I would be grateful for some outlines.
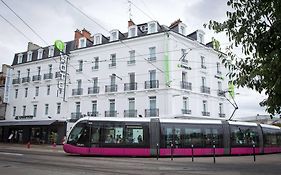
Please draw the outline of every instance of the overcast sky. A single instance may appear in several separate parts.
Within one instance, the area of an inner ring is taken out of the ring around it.
[[[100,32],[108,36],[107,30],[118,29],[122,32],[127,32],[127,22],[129,18],[129,6],[127,0],[68,0],[80,9],[85,13],[96,21],[106,29],[103,29],[74,9],[64,0],[3,0],[23,19],[46,41],[48,45],[52,45],[55,40],[60,39],[64,41],[68,41],[73,40],[75,30],[85,28],[93,34]],[[221,21],[225,19],[227,7],[226,0],[130,0],[134,3],[131,6],[131,12],[133,21],[137,24],[155,20],[162,24],[169,26],[172,22],[180,18],[187,26],[188,34],[198,29],[202,29],[206,32],[205,41],[210,41],[213,35],[220,40],[222,49],[224,49],[229,40],[223,34],[217,35],[207,29],[204,29],[202,25],[212,19]],[[34,43],[44,46],[47,45],[39,38],[27,27],[0,1],[0,14],[23,32],[29,39],[27,39],[4,20],[0,16],[0,63],[11,64],[15,53],[26,51],[27,44],[30,40]],[[240,94],[236,98],[239,109],[235,116],[248,116],[260,114],[265,114],[264,108],[259,107],[258,103],[263,100],[266,96],[244,89],[235,90]]]

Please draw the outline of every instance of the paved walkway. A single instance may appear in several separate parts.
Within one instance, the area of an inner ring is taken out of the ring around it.
[[[28,144],[12,144],[4,143],[0,143],[0,148],[11,150],[24,150],[37,151],[41,151],[46,152],[51,151],[64,152],[63,150],[63,146],[61,145],[54,145],[44,144],[40,145],[34,144],[26,145]]]

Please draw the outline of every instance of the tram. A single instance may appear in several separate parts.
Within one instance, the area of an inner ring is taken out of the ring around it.
[[[112,118],[90,117],[84,117],[76,122],[72,128],[66,142],[63,146],[65,153],[84,155],[113,156],[140,156],[144,157],[157,156],[206,156],[215,154],[218,155],[241,155],[256,154],[277,153],[281,152],[281,129],[276,126],[244,122],[240,122],[216,120],[202,120],[180,119],[150,118]]]

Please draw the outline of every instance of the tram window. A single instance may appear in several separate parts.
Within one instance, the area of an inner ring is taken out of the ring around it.
[[[91,129],[91,143],[93,147],[97,147],[100,141],[100,126],[92,126]]]
[[[206,128],[204,133],[205,147],[213,147],[214,144],[217,147],[222,147],[222,136],[221,132],[219,128]]]
[[[263,129],[264,133],[264,145],[268,147],[273,146],[279,145],[278,144],[278,139],[277,132],[271,129]]]
[[[203,139],[202,135],[202,131],[201,128],[185,128],[184,131],[183,139],[184,143],[184,147],[191,147],[192,144],[195,147],[200,147],[204,146],[202,144]]]
[[[104,126],[102,134],[103,142],[103,143],[110,144],[121,144],[123,141],[123,127],[119,125],[114,126],[106,125],[108,126]]]
[[[174,133],[174,146],[175,148],[179,148],[182,147],[181,133],[181,129],[179,128],[175,128]]]
[[[142,126],[133,126],[127,125],[129,126],[125,126],[125,143],[128,144],[143,144],[144,142],[144,131]]]
[[[259,143],[259,141],[258,134],[256,128],[252,127],[235,126],[231,126],[231,144],[232,146],[247,147],[251,147],[254,143],[257,147]]]

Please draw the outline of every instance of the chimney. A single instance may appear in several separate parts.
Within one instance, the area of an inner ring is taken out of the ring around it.
[[[131,18],[128,22],[128,27],[135,25],[135,24],[132,20]]]
[[[91,33],[87,30],[84,28],[82,31],[82,35],[89,40],[91,40]]]
[[[169,28],[173,28],[178,25],[178,24],[182,22],[179,18],[178,20],[177,20],[172,23],[171,24],[169,27]]]
[[[28,51],[35,50],[41,48],[40,46],[31,42],[28,42],[27,52]]]
[[[75,44],[75,48],[78,48],[79,42],[79,40],[82,36],[83,38],[83,36],[80,30],[76,29],[74,37]]]

